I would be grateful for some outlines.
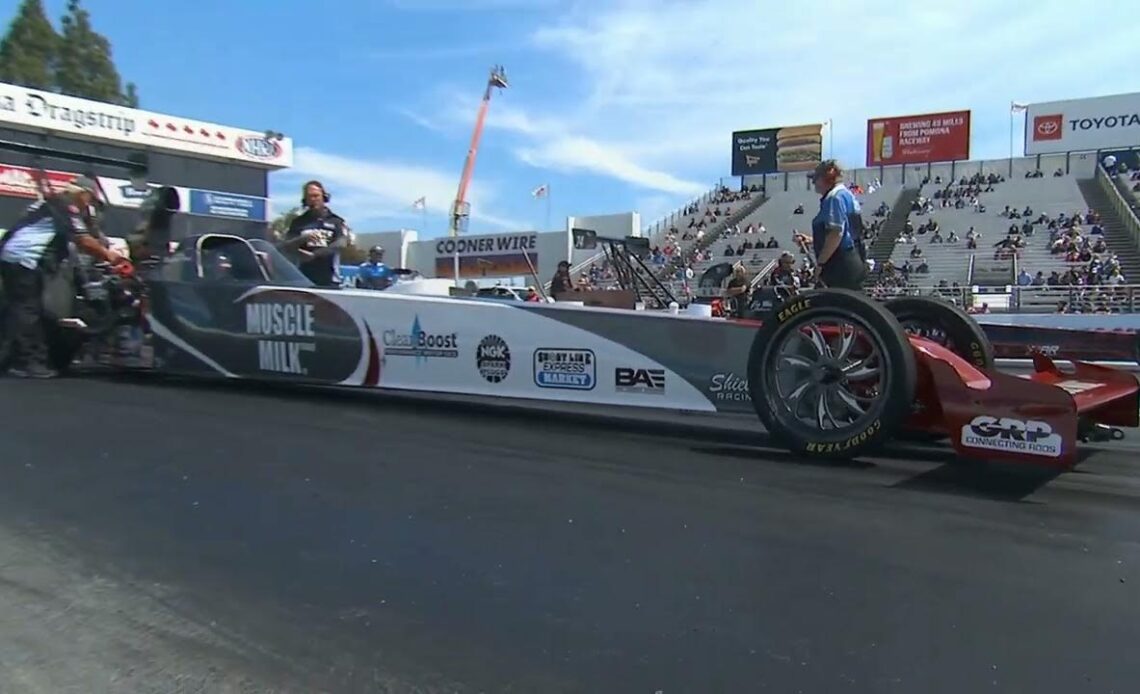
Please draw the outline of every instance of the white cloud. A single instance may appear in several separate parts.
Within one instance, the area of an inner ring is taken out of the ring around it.
[[[394,9],[409,12],[479,12],[508,10],[513,11],[539,11],[556,7],[564,0],[386,0],[384,4]]]
[[[585,171],[633,184],[649,192],[682,196],[702,192],[728,170],[729,136],[732,130],[833,120],[834,153],[850,166],[863,164],[866,118],[966,108],[973,110],[974,158],[1003,156],[1008,150],[1008,101],[1082,97],[1135,89],[1126,70],[1090,68],[1090,58],[1098,65],[1127,65],[1134,57],[1134,10],[1128,2],[1098,6],[1097,12],[1083,12],[1064,0],[1038,0],[1030,8],[985,0],[963,0],[950,6],[873,1],[853,4],[757,3],[753,0],[621,0],[609,3],[582,3],[533,30],[528,44],[571,68],[565,72],[551,71],[545,81],[559,84],[561,97],[529,96],[526,82],[513,80],[509,101],[493,102],[487,126],[515,137],[514,153],[525,163],[558,171]],[[451,96],[456,107],[442,107],[443,122],[470,124],[476,100]],[[1096,36],[1094,45],[1071,37]]]
[[[272,198],[275,211],[282,211],[299,203],[301,184],[310,179],[319,179],[332,193],[331,206],[346,218],[357,231],[370,231],[372,226],[403,221],[404,226],[418,227],[424,214],[411,206],[420,197],[426,198],[427,212],[433,228],[444,229],[458,183],[458,174],[424,166],[388,161],[366,161],[303,147],[296,149],[294,168],[273,175],[272,182]],[[480,227],[493,231],[524,228],[525,224],[482,211],[493,206],[498,193],[494,184],[481,180],[472,183],[467,197],[471,205],[471,232]]]

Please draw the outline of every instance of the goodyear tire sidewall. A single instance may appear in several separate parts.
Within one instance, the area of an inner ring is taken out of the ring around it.
[[[919,321],[942,330],[951,342],[950,350],[977,368],[984,370],[992,370],[995,366],[994,350],[982,327],[974,318],[958,307],[946,301],[925,297],[902,297],[885,302],[884,306],[902,323],[912,320]]]
[[[753,340],[748,361],[748,381],[750,393],[758,417],[771,435],[792,452],[818,458],[851,458],[881,445],[899,432],[911,414],[917,378],[914,355],[902,327],[887,310],[858,293],[834,289],[798,295],[781,304],[766,318]],[[786,425],[774,412],[773,394],[768,389],[767,374],[776,367],[772,364],[776,347],[791,335],[792,331],[814,318],[826,317],[850,321],[869,333],[883,359],[883,368],[888,369],[885,399],[878,403],[876,416],[859,428],[844,430],[836,436],[812,435],[808,427]]]

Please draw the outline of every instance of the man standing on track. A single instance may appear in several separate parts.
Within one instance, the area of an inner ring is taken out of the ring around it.
[[[862,238],[863,227],[860,204],[853,194],[841,183],[842,171],[834,159],[820,162],[813,174],[815,190],[821,196],[819,211],[812,221],[813,250],[816,257],[816,279],[828,287],[860,291],[867,274],[866,253]]]
[[[340,249],[348,245],[349,235],[347,225],[343,218],[331,211],[327,204],[331,198],[321,182],[313,180],[305,184],[302,190],[302,203],[306,210],[292,221],[280,248],[289,254],[298,256],[298,267],[305,276],[316,285],[322,287],[341,287],[339,259]]]

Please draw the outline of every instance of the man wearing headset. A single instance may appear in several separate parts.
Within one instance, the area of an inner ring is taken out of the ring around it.
[[[816,258],[815,279],[828,287],[860,291],[867,274],[866,253],[862,235],[863,229],[860,204],[852,193],[841,182],[842,172],[835,159],[820,162],[813,174],[815,190],[821,196],[819,211],[812,221],[812,234],[813,248]]]
[[[298,257],[298,267],[305,276],[316,285],[323,287],[340,287],[339,257],[340,249],[348,245],[349,233],[345,220],[330,210],[327,204],[331,197],[320,182],[314,180],[305,184],[302,189],[302,201],[305,211],[293,220],[281,245],[282,249]]]

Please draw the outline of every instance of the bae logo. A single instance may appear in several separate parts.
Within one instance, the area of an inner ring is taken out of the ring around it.
[[[1024,421],[1011,418],[999,418],[988,416],[978,416],[962,428],[962,443],[967,447],[1055,458],[1060,457],[1062,450],[1062,437],[1054,432],[1048,423],[1034,420]]]
[[[281,156],[282,150],[280,144],[276,141],[262,137],[252,136],[237,138],[236,147],[239,152],[253,158],[265,160],[272,160]]]
[[[666,387],[666,375],[664,369],[650,369],[619,367],[614,371],[615,389],[619,392],[642,394],[664,395]]]
[[[488,335],[481,340],[476,349],[476,365],[483,378],[490,383],[499,383],[506,379],[509,374],[511,365],[511,357],[509,348],[505,340],[496,335]]]
[[[1033,141],[1061,140],[1063,135],[1063,114],[1054,114],[1050,115],[1036,116],[1033,123]]]

